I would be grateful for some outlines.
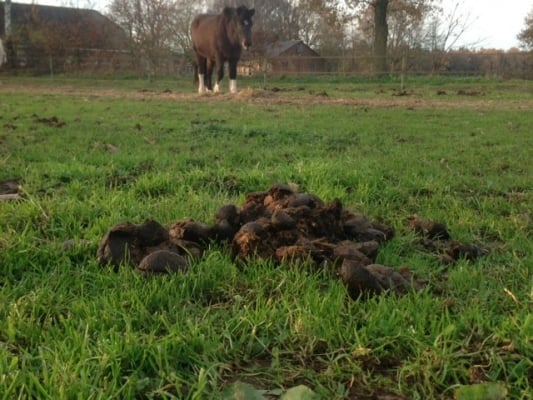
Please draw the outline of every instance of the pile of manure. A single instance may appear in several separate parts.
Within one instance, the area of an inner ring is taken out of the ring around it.
[[[393,228],[357,212],[345,208],[337,198],[327,203],[315,194],[299,192],[293,185],[275,184],[266,191],[248,193],[241,207],[231,204],[222,205],[215,214],[213,224],[208,224],[188,218],[176,221],[165,227],[156,221],[148,220],[141,224],[126,222],[119,223],[110,228],[100,241],[97,253],[99,263],[103,266],[112,265],[116,270],[122,265],[128,265],[147,275],[186,272],[191,262],[200,258],[210,244],[216,243],[228,249],[236,262],[245,267],[249,261],[265,260],[284,265],[310,264],[316,268],[327,268],[341,278],[347,289],[348,294],[354,299],[389,292],[401,294],[422,288],[423,282],[415,279],[407,267],[393,268],[375,263],[380,246],[396,234]],[[412,216],[407,224],[420,235],[429,249],[441,251],[443,261],[450,262],[461,257],[473,258],[485,254],[484,250],[472,245],[465,245],[452,241],[445,225]],[[448,243],[448,247],[436,243]]]

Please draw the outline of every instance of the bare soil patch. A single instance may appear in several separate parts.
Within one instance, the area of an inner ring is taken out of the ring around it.
[[[0,93],[50,94],[94,98],[156,99],[174,101],[209,102],[242,102],[269,105],[306,105],[335,105],[359,107],[400,107],[414,109],[418,108],[445,109],[506,109],[529,110],[533,108],[533,100],[496,100],[483,98],[476,94],[457,92],[461,96],[460,100],[449,99],[444,96],[432,98],[410,95],[399,96],[394,92],[388,97],[358,99],[354,98],[333,96],[325,92],[310,93],[301,88],[292,92],[275,87],[271,88],[243,88],[236,94],[223,93],[215,94],[210,93],[202,95],[195,93],[193,87],[188,93],[173,91],[167,88],[162,90],[137,90],[93,88],[78,88],[67,86],[41,86],[19,85],[12,83],[5,83],[0,86]]]
[[[17,200],[21,198],[20,185],[22,180],[19,178],[12,178],[10,179],[0,180],[0,201]]]

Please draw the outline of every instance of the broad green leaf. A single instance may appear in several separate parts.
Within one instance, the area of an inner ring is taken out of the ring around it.
[[[507,389],[503,384],[499,383],[483,383],[473,385],[463,386],[457,389],[455,395],[456,400],[502,400],[506,398],[507,394]]]
[[[282,396],[280,400],[316,400],[319,398],[314,391],[304,385],[300,385],[290,389]]]
[[[269,390],[265,393],[268,394],[266,395],[279,397],[283,394],[283,390],[278,388],[276,389]]]
[[[442,336],[448,336],[450,335],[456,330],[456,326],[454,324],[450,324],[441,332]]]
[[[259,390],[255,388],[251,385],[243,382],[237,381],[228,387],[222,392],[222,396],[221,400],[265,400],[267,399],[263,396],[264,390]]]

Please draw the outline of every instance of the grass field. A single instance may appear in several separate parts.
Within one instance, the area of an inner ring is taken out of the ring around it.
[[[398,82],[333,78],[267,81],[241,79],[239,95],[198,96],[190,81],[81,80],[4,77],[0,79],[0,180],[18,179],[20,199],[0,202],[0,399],[182,399],[279,398],[288,390],[304,384],[320,399],[532,399],[533,389],[533,81],[496,81],[477,79],[411,79],[402,93]],[[217,208],[226,203],[242,204],[247,193],[267,189],[275,182],[291,183],[328,201],[338,197],[344,206],[394,226],[397,236],[380,249],[378,262],[395,268],[405,264],[418,278],[428,281],[427,288],[401,296],[387,294],[364,301],[350,299],[341,281],[327,272],[252,261],[243,268],[236,265],[225,248],[215,245],[184,274],[146,279],[127,267],[116,271],[98,266],[96,255],[99,240],[113,224],[124,221],[139,223],[150,217],[165,225],[186,217],[210,223]],[[444,266],[435,255],[423,250],[405,221],[414,214],[446,224],[453,238],[489,249],[488,256]],[[461,397],[460,387],[472,387],[475,394]],[[488,398],[473,389],[496,389]]]

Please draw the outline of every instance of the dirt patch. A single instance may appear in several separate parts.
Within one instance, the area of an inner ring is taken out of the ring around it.
[[[5,83],[0,88],[0,93],[52,94],[91,98],[109,98],[152,99],[175,101],[202,102],[244,102],[265,105],[300,105],[304,104],[317,105],[339,105],[359,107],[390,107],[444,109],[517,109],[529,110],[533,108],[533,100],[509,100],[503,101],[477,98],[482,96],[471,94],[463,95],[460,101],[447,100],[444,95],[437,98],[421,98],[413,96],[391,96],[387,98],[358,99],[334,96],[322,93],[305,95],[301,94],[296,95],[286,90],[244,88],[236,95],[227,93],[199,95],[191,88],[190,92],[185,93],[173,92],[168,89],[157,91],[150,91],[142,90],[136,91],[112,89],[60,87],[52,87],[17,85],[13,83]]]
[[[421,218],[415,215],[407,219],[407,225],[417,233],[420,238],[419,243],[423,249],[437,255],[443,264],[452,264],[462,259],[472,261],[489,253],[487,249],[481,247],[475,244],[465,244],[452,239],[445,224]]]
[[[21,198],[22,194],[20,189],[20,185],[22,181],[20,178],[13,178],[0,181],[0,201],[17,200]]]
[[[466,89],[460,89],[457,91],[457,95],[462,96],[483,96],[484,94],[484,93],[478,90]]]
[[[60,120],[56,116],[48,117],[39,117],[35,115],[34,116],[34,121],[51,127],[60,128],[65,126],[66,124],[65,122]]]

